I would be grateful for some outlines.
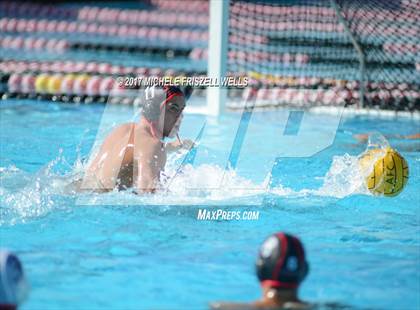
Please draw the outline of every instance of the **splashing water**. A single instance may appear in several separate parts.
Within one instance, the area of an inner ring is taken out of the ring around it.
[[[76,160],[71,167],[60,152],[56,159],[52,161],[34,175],[25,172],[12,165],[8,167],[0,167],[0,177],[1,185],[0,190],[1,216],[0,225],[7,223],[13,224],[17,221],[24,221],[30,218],[43,216],[55,208],[66,208],[70,201],[77,200],[76,204],[84,205],[99,204],[126,205],[153,205],[196,204],[227,203],[238,198],[262,197],[267,194],[284,197],[317,196],[340,198],[356,194],[371,195],[364,183],[365,177],[371,171],[362,171],[359,167],[359,157],[346,154],[333,157],[331,166],[323,178],[323,184],[317,189],[304,189],[296,191],[290,188],[279,185],[273,188],[269,188],[269,175],[262,184],[257,184],[252,181],[241,176],[234,170],[226,170],[219,166],[211,164],[204,164],[196,167],[189,164],[185,166],[179,174],[176,173],[180,160],[185,156],[185,152],[172,153],[168,157],[168,161],[163,182],[164,189],[153,195],[136,195],[131,191],[119,192],[115,190],[106,194],[92,193],[78,193],[72,185],[75,181],[83,177],[83,172],[87,165],[87,161],[82,161],[80,154],[80,146]],[[390,145],[383,136],[377,134],[370,137],[367,150],[374,148],[384,149]],[[55,172],[56,167],[63,164],[69,167],[71,171],[61,175]]]
[[[378,132],[374,132],[369,135],[368,143],[367,146],[366,151],[368,150],[375,149],[379,149],[384,150],[390,147],[390,145],[386,138],[381,134]]]
[[[372,171],[374,163],[385,154],[385,150],[389,148],[389,144],[385,137],[381,134],[376,132],[369,136],[368,143],[365,152],[358,156],[352,156],[345,154],[342,156],[334,156],[332,164],[323,179],[325,181],[319,189],[309,192],[315,195],[323,196],[327,196],[339,198],[343,198],[350,195],[358,194],[371,195],[365,184],[365,179]],[[374,149],[380,151],[375,153],[368,165],[369,169],[361,169],[359,161],[360,157],[367,152]]]
[[[313,194],[321,196],[330,196],[338,198],[342,198],[354,194],[370,194],[365,185],[364,173],[359,168],[359,164],[358,157],[346,154],[342,156],[334,156],[330,169],[324,177],[324,183],[319,189],[312,191]]]
[[[69,181],[69,176],[61,176],[54,173],[52,169],[60,163],[66,163],[60,152],[57,158],[51,162],[34,175],[25,172],[13,166],[5,167],[0,167],[0,180],[1,184],[0,191],[0,197],[1,210],[0,225],[7,223],[14,224],[17,220],[24,221],[29,218],[42,216],[46,214],[51,210],[59,207],[58,201],[62,200],[66,195],[65,188]]]

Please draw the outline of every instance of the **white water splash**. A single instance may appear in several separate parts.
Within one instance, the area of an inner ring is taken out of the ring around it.
[[[386,149],[390,147],[388,142],[384,136],[377,132],[370,134],[365,152],[357,156],[352,156],[348,154],[345,154],[341,156],[334,156],[329,170],[323,178],[323,184],[319,189],[313,190],[302,190],[294,194],[314,195],[338,198],[343,198],[352,195],[360,194],[365,195],[372,195],[367,188],[365,182],[366,177],[372,172],[374,162],[384,155]],[[360,158],[366,151],[377,149],[381,151],[374,154],[369,165],[371,169],[362,170],[359,163]]]
[[[340,198],[355,194],[370,194],[365,185],[365,177],[363,173],[359,168],[359,164],[358,157],[346,154],[342,156],[334,156],[333,161],[328,172],[326,174],[323,179],[323,184],[319,189],[312,191],[313,194],[321,196],[326,196]]]
[[[51,210],[57,206],[53,197],[65,194],[64,190],[69,178],[54,174],[52,171],[53,167],[63,160],[61,153],[58,157],[35,174],[29,174],[17,168],[13,165],[8,167],[1,167],[0,170],[0,207],[0,225],[7,223],[14,224],[18,221],[24,222],[28,218],[38,217],[46,214]]]
[[[74,181],[82,178],[87,165],[87,161],[82,161],[79,154],[73,166],[68,165],[61,153],[55,159],[35,174],[30,174],[18,169],[16,166],[0,167],[0,207],[1,216],[0,224],[20,222],[30,218],[42,216],[56,208],[63,208],[74,207],[74,201],[82,199],[82,204],[139,205],[167,205],[180,204],[184,205],[205,204],[227,204],[231,201],[235,202],[240,201],[239,205],[256,204],[267,194],[284,197],[317,196],[341,198],[356,194],[370,195],[364,184],[366,172],[360,171],[357,156],[346,155],[333,157],[332,163],[327,173],[322,177],[323,183],[319,189],[305,189],[297,191],[280,185],[269,189],[269,175],[261,185],[243,177],[233,170],[228,170],[216,165],[206,164],[197,166],[187,165],[177,174],[178,164],[185,154],[179,153],[174,153],[169,156],[166,173],[168,177],[163,182],[166,188],[153,195],[137,195],[130,191],[120,192],[116,190],[106,194],[90,193],[78,193],[72,185]],[[71,171],[63,175],[55,174],[54,169],[58,164],[67,165]],[[377,147],[385,147],[387,143],[380,139],[375,142],[371,139],[368,148]]]

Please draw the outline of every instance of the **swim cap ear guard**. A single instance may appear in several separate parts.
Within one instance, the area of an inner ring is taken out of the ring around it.
[[[304,280],[309,271],[309,266],[305,258],[305,255],[303,247],[301,243],[296,237],[283,233],[279,233],[269,237],[261,246],[256,264],[257,274],[262,286],[266,286],[285,289],[294,289],[298,287],[300,283]]]
[[[9,305],[16,306],[23,302],[26,298],[29,290],[24,274],[23,268],[18,258],[13,254],[9,252],[4,250],[0,250],[0,305]]]
[[[142,111],[142,115],[150,121],[154,121],[158,120],[161,112],[160,106],[162,102],[166,101],[166,92],[162,89],[154,86],[150,86],[145,89],[141,96]]]
[[[141,97],[142,113],[149,121],[157,121],[165,105],[175,96],[184,96],[187,101],[192,92],[192,88],[187,86],[182,91],[179,87],[171,86],[166,86],[162,88],[155,86],[150,86],[145,89]]]

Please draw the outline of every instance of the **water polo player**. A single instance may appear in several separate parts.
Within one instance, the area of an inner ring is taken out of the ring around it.
[[[420,133],[414,133],[416,134],[404,135],[397,134],[391,135],[385,135],[385,138],[390,139],[412,140],[419,140],[420,138]],[[364,143],[368,141],[370,134],[364,133],[362,134],[354,134],[353,137],[361,143]]]
[[[308,264],[305,258],[304,248],[298,238],[285,233],[277,233],[265,240],[260,249],[256,264],[257,275],[262,287],[263,295],[261,299],[255,302],[247,304],[220,302],[211,304],[211,309],[294,309],[308,309],[312,306],[307,303],[300,301],[298,297],[298,287],[305,278],[309,270]]]
[[[177,87],[147,87],[142,94],[142,114],[138,123],[126,123],[115,128],[106,138],[100,148],[99,152],[89,166],[82,184],[82,189],[101,191],[108,191],[115,188],[122,189],[132,187],[141,192],[153,192],[158,188],[161,174],[165,167],[167,152],[177,150],[181,148],[188,148],[192,147],[192,141],[188,140],[181,141],[178,136],[178,131],[181,123],[183,110],[192,89],[181,90]],[[169,143],[164,143],[163,139],[177,137],[179,140]]]
[[[24,274],[23,268],[21,263],[17,256],[13,254],[6,250],[0,250],[0,310],[13,310],[17,308],[26,298],[28,293],[28,286]]]

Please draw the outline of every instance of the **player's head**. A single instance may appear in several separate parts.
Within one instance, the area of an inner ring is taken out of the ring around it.
[[[145,93],[145,98],[142,112],[144,117],[149,121],[157,125],[162,133],[163,137],[173,137],[178,131],[181,119],[182,112],[191,93],[191,89],[189,88],[182,91],[179,87],[171,86],[160,88],[156,86],[146,88]]]
[[[260,249],[256,264],[257,274],[262,286],[265,287],[280,289],[297,289],[299,285],[305,278],[309,270],[309,266],[305,258],[305,254],[304,249],[299,239],[291,235],[284,233],[278,233],[271,236],[265,240]]]
[[[28,290],[28,286],[26,282],[22,265],[17,256],[5,250],[0,250],[0,309],[16,309],[21,302],[23,302],[27,295]]]

